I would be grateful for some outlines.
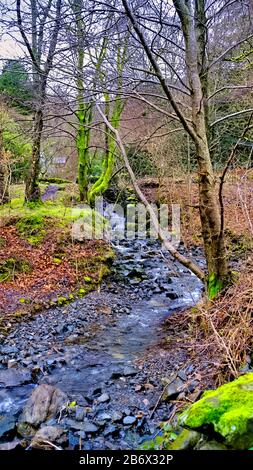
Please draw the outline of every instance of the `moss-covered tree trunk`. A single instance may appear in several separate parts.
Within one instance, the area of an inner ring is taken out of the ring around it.
[[[85,105],[83,102],[79,107],[77,114],[78,122],[78,128],[76,142],[78,157],[78,174],[79,196],[81,202],[86,202],[87,198],[89,179],[89,150],[90,136],[92,116],[92,104]]]
[[[199,201],[201,225],[207,265],[208,274],[206,279],[209,296],[214,297],[228,281],[228,269],[225,249],[224,232],[221,226],[221,214],[215,182],[215,177],[210,156],[208,137],[209,133],[207,100],[208,80],[206,64],[206,46],[207,42],[206,33],[207,24],[205,16],[206,0],[172,0],[180,21],[185,44],[185,61],[190,91],[192,120],[188,119],[177,102],[167,83],[163,72],[152,49],[147,41],[127,0],[122,0],[126,13],[146,53],[155,74],[168,100],[181,124],[193,141],[195,145],[199,179]]]
[[[124,104],[122,97],[123,73],[123,69],[125,64],[128,45],[128,38],[127,38],[123,47],[119,43],[117,54],[117,71],[118,75],[116,95],[111,112],[111,101],[109,92],[104,92],[105,110],[105,114],[109,122],[110,122],[114,129],[118,129],[119,127]],[[117,144],[115,142],[115,138],[108,126],[105,124],[105,154],[103,164],[103,169],[102,173],[96,182],[91,187],[88,192],[88,202],[91,203],[97,195],[102,194],[108,189],[113,172],[117,148]]]
[[[25,195],[26,202],[38,202],[40,199],[40,190],[38,182],[38,178],[40,169],[41,140],[43,128],[43,113],[42,109],[38,109],[35,113],[34,118],[33,132],[32,151],[28,175],[26,182]]]
[[[0,129],[0,204],[3,204],[9,201],[9,183],[8,179],[9,175],[7,163],[5,159],[3,141],[2,129]]]

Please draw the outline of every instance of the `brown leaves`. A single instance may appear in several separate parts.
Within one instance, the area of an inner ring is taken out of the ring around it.
[[[14,278],[0,284],[0,313],[2,310],[2,319],[7,315],[20,310],[29,310],[32,304],[38,304],[58,295],[63,295],[74,290],[76,286],[84,284],[84,276],[89,276],[92,280],[96,281],[98,274],[94,269],[94,264],[92,262],[100,250],[103,242],[88,240],[81,244],[72,242],[70,237],[61,237],[61,229],[55,227],[52,221],[48,224],[46,237],[41,244],[33,246],[19,236],[15,226],[11,225],[12,221],[8,226],[0,227],[0,240],[2,240],[0,248],[0,263],[12,258],[30,261],[31,271],[26,273],[20,273]],[[87,260],[82,270],[76,268],[75,261],[83,259]]]

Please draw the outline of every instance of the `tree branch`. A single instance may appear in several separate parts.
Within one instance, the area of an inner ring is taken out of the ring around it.
[[[172,244],[167,238],[165,231],[161,229],[159,222],[154,210],[144,195],[140,188],[138,184],[134,173],[128,159],[127,154],[119,133],[111,124],[108,120],[105,115],[102,111],[99,105],[96,105],[98,111],[104,121],[106,125],[115,136],[116,142],[122,154],[125,165],[131,179],[134,188],[139,198],[148,210],[149,214],[158,236],[163,243],[166,248],[175,259],[181,264],[189,269],[204,283],[205,277],[205,273],[191,260],[187,258],[177,251]]]

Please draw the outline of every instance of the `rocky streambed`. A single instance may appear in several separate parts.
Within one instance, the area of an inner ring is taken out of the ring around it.
[[[115,247],[117,255],[110,275],[100,289],[66,306],[46,310],[38,315],[31,321],[19,324],[7,338],[1,337],[0,357],[0,448],[13,448],[17,446],[28,448],[39,446],[44,448],[63,447],[71,449],[127,449],[136,448],[146,440],[156,436],[160,431],[159,423],[168,418],[172,408],[170,400],[159,400],[163,388],[162,378],[170,371],[174,379],[166,391],[167,397],[174,396],[185,389],[185,383],[192,392],[197,385],[188,381],[191,371],[191,365],[185,366],[183,358],[175,358],[175,363],[168,364],[168,370],[161,370],[159,359],[155,360],[156,345],[164,336],[163,321],[174,312],[196,303],[201,296],[202,286],[198,279],[171,259],[158,242],[153,240],[122,240]],[[147,364],[147,351],[154,349],[152,367]],[[196,249],[191,255],[201,263],[201,253]]]

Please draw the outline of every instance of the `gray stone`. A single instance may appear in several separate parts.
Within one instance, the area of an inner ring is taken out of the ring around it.
[[[96,433],[98,431],[98,427],[94,424],[91,422],[87,422],[89,421],[83,423],[83,425],[82,430],[87,433]]]
[[[228,450],[228,448],[224,445],[215,441],[209,441],[199,447],[198,450]]]
[[[104,403],[109,401],[110,400],[110,396],[106,393],[104,393],[98,397],[97,400],[100,403]]]
[[[25,371],[18,371],[12,368],[8,369],[2,370],[0,370],[0,388],[13,387],[19,386],[30,382],[31,380],[31,376],[29,372]]]
[[[178,436],[174,441],[174,442],[170,444],[170,450],[186,450],[193,449],[196,445],[200,439],[202,435],[196,431],[184,429]]]
[[[136,418],[133,416],[126,416],[125,418],[124,416],[123,423],[125,425],[131,425],[135,423],[136,422]]]
[[[2,414],[4,415],[0,415],[0,438],[7,437],[9,437],[14,431],[16,426],[16,422],[14,417],[12,415],[8,414]]]
[[[1,354],[14,354],[18,353],[18,348],[14,346],[4,346],[2,347],[1,348]]]
[[[123,418],[123,414],[121,412],[115,411],[114,411],[112,415],[112,422],[120,422]]]
[[[13,440],[13,441],[1,444],[0,445],[0,451],[2,450],[7,451],[12,450],[19,446],[20,442],[20,440],[16,439],[17,440]]]
[[[168,384],[163,394],[163,399],[165,400],[169,400],[177,396],[181,392],[182,392],[185,386],[183,381],[178,377]]]
[[[18,430],[20,434],[26,436],[30,434],[34,434],[34,428],[36,428],[42,423],[52,418],[57,415],[60,411],[67,403],[68,399],[66,395],[60,390],[50,385],[42,384],[37,387],[33,392],[26,405],[19,420]]]
[[[77,406],[75,410],[75,419],[78,421],[83,421],[85,415],[85,411],[84,408]]]
[[[32,447],[36,448],[40,448],[44,446],[45,442],[43,441],[48,441],[56,444],[61,445],[67,444],[67,438],[66,431],[60,427],[58,426],[44,426],[38,431],[37,432],[33,438],[31,444]]]
[[[107,421],[111,420],[111,415],[105,412],[102,412],[98,414],[97,417],[98,421]]]

